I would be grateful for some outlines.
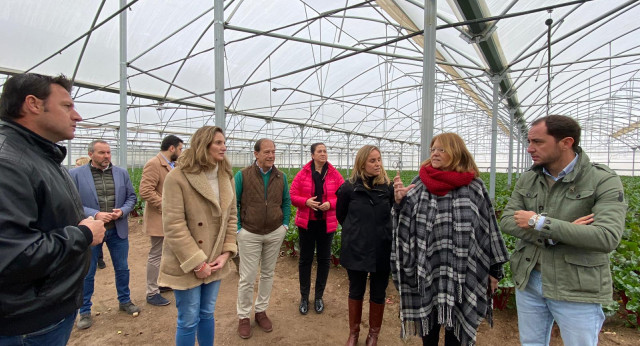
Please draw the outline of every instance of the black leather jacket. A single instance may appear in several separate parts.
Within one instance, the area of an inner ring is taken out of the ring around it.
[[[51,142],[14,122],[0,121],[0,335],[20,335],[36,331],[61,320],[81,306],[82,300],[83,279],[88,269],[90,256],[90,247],[93,237],[88,227],[76,225],[83,219],[83,210],[79,195],[66,169],[60,165],[66,154],[66,149]]]

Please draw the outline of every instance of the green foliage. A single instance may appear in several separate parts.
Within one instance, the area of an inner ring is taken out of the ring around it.
[[[334,262],[337,266],[339,262],[340,257],[341,245],[341,235],[342,229],[340,225],[338,225],[338,227],[334,234],[332,241],[331,248],[331,254],[333,258],[335,258]]]
[[[512,272],[510,266],[510,262],[508,262],[503,266],[504,272],[504,278],[500,281],[499,286],[502,287],[516,287],[512,279]],[[503,237],[506,247],[511,255],[513,253],[518,239],[510,235],[503,233]]]
[[[132,212],[133,216],[142,216],[144,212],[144,200],[140,196],[139,191],[139,187],[142,174],[142,168],[134,168],[128,170],[131,181],[134,189],[137,196],[137,201]]]
[[[621,177],[629,206],[626,217],[626,228],[619,246],[610,256],[614,288],[618,291],[621,299],[617,302],[622,305],[623,310],[623,314],[629,325],[640,328],[640,212],[640,182],[638,178],[632,177]]]
[[[289,226],[284,238],[283,243],[286,249],[285,253],[287,256],[296,257],[300,250],[299,243],[299,230],[295,223],[296,208],[292,204]]]

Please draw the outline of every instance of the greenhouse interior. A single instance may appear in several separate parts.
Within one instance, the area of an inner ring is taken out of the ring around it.
[[[465,140],[481,171],[518,172],[528,169],[532,162],[526,151],[528,125],[535,119],[550,114],[570,115],[582,125],[581,145],[593,161],[609,165],[621,175],[636,176],[640,167],[636,153],[640,145],[640,39],[640,2],[616,0],[572,1],[530,0],[275,0],[267,1],[245,0],[100,0],[4,1],[0,15],[0,86],[12,75],[29,72],[51,75],[64,74],[75,82],[72,96],[82,118],[74,139],[64,144],[70,151],[65,163],[71,167],[76,158],[87,155],[87,143],[102,138],[112,145],[114,165],[140,167],[158,152],[161,139],[170,133],[181,137],[188,146],[190,136],[203,125],[218,125],[225,129],[229,157],[238,168],[252,163],[254,142],[261,137],[269,138],[276,142],[278,167],[300,167],[309,160],[309,145],[315,142],[326,143],[331,163],[343,169],[352,166],[356,151],[365,143],[380,146],[387,169],[416,170],[428,149],[429,140],[435,133],[456,132]]]

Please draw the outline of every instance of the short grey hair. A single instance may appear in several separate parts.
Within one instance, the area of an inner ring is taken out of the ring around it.
[[[89,143],[88,148],[88,152],[93,153],[95,149],[95,144],[100,143],[104,144],[109,145],[107,142],[101,139],[97,139],[99,140],[93,140],[93,141]]]

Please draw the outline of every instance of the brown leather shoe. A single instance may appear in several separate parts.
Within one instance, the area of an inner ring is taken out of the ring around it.
[[[238,332],[238,334],[241,338],[246,339],[250,338],[252,335],[250,320],[249,318],[239,319]]]
[[[256,323],[266,332],[271,332],[273,329],[272,323],[266,314],[266,310],[262,312],[256,312],[255,317]]]

